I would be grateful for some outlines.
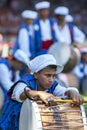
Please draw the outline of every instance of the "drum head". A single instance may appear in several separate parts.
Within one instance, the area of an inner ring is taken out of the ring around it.
[[[26,99],[23,104],[21,109],[19,123],[19,130],[42,130],[42,126],[41,119],[38,107],[36,103],[32,101],[31,101],[28,99]]]
[[[67,44],[61,43],[55,42],[57,43],[55,43],[49,48],[48,53],[53,55],[55,58],[57,62],[57,64],[60,64],[65,65],[69,59],[70,57],[71,52],[70,51],[69,46],[65,45]]]

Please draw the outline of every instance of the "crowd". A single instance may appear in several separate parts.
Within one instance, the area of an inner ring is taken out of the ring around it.
[[[78,46],[83,44],[85,40],[85,35],[82,30],[80,30],[77,26],[73,24],[74,19],[73,18],[70,14],[70,12],[68,8],[64,6],[59,6],[54,9],[54,18],[50,18],[49,13],[50,15],[50,6],[51,8],[50,2],[44,1],[40,2],[35,4],[35,10],[24,10],[21,14],[22,19],[23,21],[18,30],[15,43],[14,42],[13,52],[12,56],[8,56],[4,58],[0,58],[0,87],[2,88],[4,95],[4,103],[2,109],[2,114],[0,118],[0,130],[18,130],[19,124],[19,119],[20,111],[23,101],[27,98],[34,99],[38,98],[42,100],[46,105],[52,105],[47,101],[52,98],[55,99],[57,95],[58,97],[63,96],[67,96],[73,100],[73,105],[79,105],[83,103],[83,99],[79,93],[79,92],[75,87],[75,86],[68,84],[68,81],[66,79],[66,73],[68,73],[76,76],[78,82],[80,87],[79,89],[82,93],[82,87],[85,86],[83,82],[84,81],[84,77],[87,77],[87,47],[78,49]],[[60,49],[56,51],[55,48],[53,53],[49,55],[49,49],[55,46],[56,44],[56,48]],[[66,71],[68,72],[63,71],[63,67],[67,66],[68,70],[72,65],[74,61],[75,62],[72,68],[72,69]],[[69,64],[65,64],[70,61],[71,63]],[[75,53],[74,58],[72,54]],[[61,84],[60,85],[59,80],[61,80]],[[78,54],[76,50],[76,48],[78,50]],[[63,81],[63,85],[62,87],[62,83]]]
[[[57,7],[56,8],[54,11],[54,18],[50,18],[49,16],[50,10],[50,3],[48,2],[40,2],[35,5],[35,8],[37,12],[30,10],[24,10],[21,15],[23,19],[23,23],[20,27],[18,32],[17,41],[16,40],[14,51],[20,48],[27,53],[30,58],[34,57],[41,54],[47,53],[47,51],[52,44],[56,42],[62,43],[61,42],[65,43],[69,45],[75,43],[83,43],[85,38],[85,35],[79,28],[72,24],[66,22],[65,17],[66,16],[69,14],[69,10],[68,8],[63,6]]]

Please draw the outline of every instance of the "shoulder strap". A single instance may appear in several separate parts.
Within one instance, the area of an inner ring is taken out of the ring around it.
[[[74,42],[73,29],[74,25],[69,23],[68,25],[70,33],[72,44]]]

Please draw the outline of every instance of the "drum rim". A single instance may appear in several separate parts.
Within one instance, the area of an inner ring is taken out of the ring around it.
[[[23,120],[22,120],[23,118],[21,119],[21,116],[22,116],[23,112],[22,111],[23,109],[25,109],[24,107],[25,107],[25,104],[27,105],[26,107],[28,107],[28,105],[30,105],[29,107],[33,108],[34,109],[34,113],[36,113],[34,116],[34,117],[32,117],[36,119],[37,122],[35,123],[36,124],[37,128],[35,128],[36,130],[44,130],[42,129],[43,126],[42,126],[42,120],[41,117],[37,103],[35,101],[32,101],[28,99],[25,100],[22,105],[22,107],[21,107],[20,116],[19,116],[19,130],[21,130],[22,129],[21,122],[23,122]],[[30,112],[32,112],[31,110]],[[29,114],[28,112],[27,114]],[[32,106],[31,105],[32,105]],[[36,118],[35,117],[36,117]],[[28,126],[28,125],[27,126]],[[29,128],[29,127],[28,127]]]

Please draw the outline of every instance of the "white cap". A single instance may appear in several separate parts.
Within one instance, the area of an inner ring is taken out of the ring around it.
[[[58,6],[60,7],[57,7],[54,11],[55,14],[60,15],[67,15],[69,13],[69,9],[67,7],[63,6]]]
[[[21,50],[19,49],[14,53],[13,57],[17,60],[27,65],[27,67],[29,63],[29,59],[28,56]]]
[[[73,17],[69,14],[65,16],[65,21],[68,22],[73,22]]]
[[[57,73],[59,73],[63,70],[63,66],[61,65],[57,64],[55,59],[52,55],[48,54],[43,54],[45,55],[41,55],[36,57],[32,60],[29,62],[29,67],[32,73],[37,72],[38,72],[46,67],[50,65],[56,65],[57,67]]]
[[[36,10],[38,10],[48,8],[50,7],[50,2],[44,1],[40,2],[35,5]]]
[[[80,52],[83,53],[87,53],[87,48],[81,48]]]
[[[30,10],[26,10],[22,12],[21,15],[23,18],[28,19],[36,19],[38,14],[37,13],[37,12]]]

